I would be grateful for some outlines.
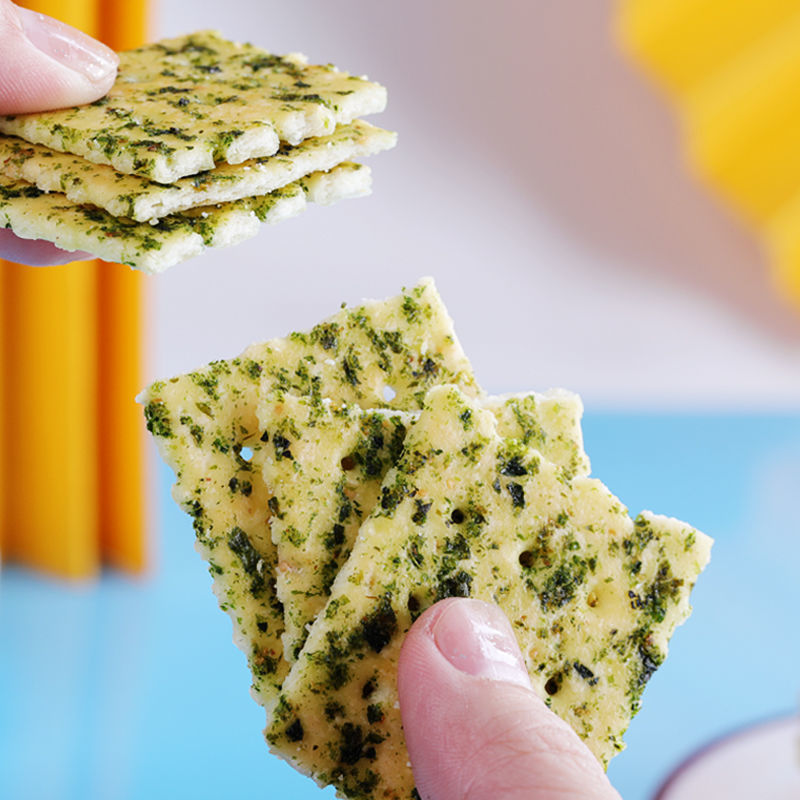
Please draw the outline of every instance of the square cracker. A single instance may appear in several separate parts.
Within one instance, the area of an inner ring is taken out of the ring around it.
[[[322,784],[334,783],[340,794],[355,800],[409,800],[415,788],[403,737],[396,687],[397,660],[402,641],[413,620],[436,600],[450,596],[469,596],[497,603],[511,619],[535,690],[575,729],[603,764],[624,747],[621,736],[638,707],[644,685],[666,656],[669,636],[690,612],[689,593],[710,552],[709,538],[678,521],[645,513],[632,520],[620,502],[600,482],[580,475],[570,479],[533,446],[499,435],[495,416],[451,386],[431,389],[418,420],[409,428],[400,462],[385,477],[378,505],[361,529],[352,552],[333,584],[331,597],[311,628],[307,641],[286,680],[265,734],[275,751]]]
[[[321,401],[326,396],[338,402],[376,408],[419,409],[429,386],[454,381],[470,393],[479,393],[470,367],[431,280],[386,301],[375,301],[344,309],[306,333],[297,333],[248,348],[239,358],[211,363],[202,369],[151,385],[142,395],[148,427],[156,439],[161,455],[177,475],[172,496],[193,518],[199,552],[208,563],[220,605],[231,616],[236,644],[246,653],[253,676],[253,696],[265,707],[273,705],[289,665],[282,655],[283,611],[275,592],[276,551],[269,532],[268,494],[260,472],[266,455],[282,447],[260,428],[256,414],[259,396],[276,389]],[[395,395],[389,402],[383,393],[390,388]]]
[[[384,475],[400,456],[409,416],[319,402],[278,392],[262,397],[257,410],[260,427],[274,439],[277,435],[286,448],[270,453],[264,461],[263,474],[274,512],[270,524],[278,561],[276,592],[284,608],[283,646],[285,658],[293,663],[305,640],[308,627],[326,603],[333,580],[350,553],[360,525],[375,507]],[[583,405],[577,396],[561,389],[545,393],[483,398],[482,406],[494,412],[500,434],[532,443],[549,460],[560,467],[568,477],[589,472],[589,462],[583,450],[580,423]]]
[[[307,200],[328,204],[342,199],[362,196],[369,193],[371,185],[371,171],[363,165],[344,163],[325,173],[314,173],[271,193],[212,206],[198,207],[164,217],[153,224],[115,217],[97,207],[73,204],[60,192],[46,193],[29,183],[0,176],[0,227],[10,228],[21,238],[45,239],[68,251],[82,250],[106,261],[125,264],[148,273],[158,273],[204,251],[206,247],[220,247],[236,244],[257,234],[264,222],[273,224],[297,215],[305,209]]]
[[[0,164],[5,177],[26,181],[45,191],[63,193],[71,203],[96,206],[115,216],[146,222],[189,209],[270,193],[313,172],[330,170],[340,163],[362,158],[392,147],[397,142],[394,134],[358,120],[348,125],[339,125],[331,135],[307,139],[296,146],[283,145],[276,155],[250,160],[238,165],[222,164],[211,170],[164,185],[139,176],[121,173],[106,165],[96,164],[78,156],[62,153],[41,145],[31,144],[17,137],[0,135]]]
[[[282,141],[294,145],[310,137],[331,134],[337,124],[347,123],[362,115],[382,111],[387,101],[384,87],[329,66],[308,65],[302,55],[278,56],[248,44],[230,42],[211,30],[150,44],[121,54],[117,81],[106,96],[89,105],[35,114],[0,116],[0,131],[99,163],[165,183],[210,169],[220,160],[235,164],[277,152]]]

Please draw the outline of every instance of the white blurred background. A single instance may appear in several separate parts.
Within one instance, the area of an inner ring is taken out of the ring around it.
[[[494,0],[407,0],[403,3],[308,0],[158,0],[152,34],[161,37],[209,27],[276,52],[303,51],[314,62],[328,62],[386,84],[390,97],[388,112],[370,120],[400,132],[398,148],[373,159],[374,195],[328,208],[313,208],[235,248],[210,252],[152,281],[150,380],[238,353],[248,344],[309,326],[347,302],[388,295],[428,274],[434,276],[481,382],[492,392],[565,386],[581,393],[588,408],[655,409],[771,409],[800,407],[800,315],[773,293],[759,245],[683,167],[674,119],[656,91],[619,52],[613,41],[611,0]]]

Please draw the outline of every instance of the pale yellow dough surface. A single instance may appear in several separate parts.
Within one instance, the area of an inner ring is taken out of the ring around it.
[[[632,520],[620,502],[599,481],[580,475],[571,478],[533,446],[501,435],[494,415],[452,386],[431,389],[418,420],[409,428],[403,456],[382,482],[380,498],[370,518],[362,525],[350,556],[336,578],[327,605],[317,617],[296,663],[284,682],[266,733],[275,751],[323,785],[331,783],[350,800],[410,800],[414,785],[403,738],[396,689],[397,658],[404,634],[421,611],[445,596],[470,596],[499,604],[513,623],[535,690],[572,726],[604,765],[623,748],[622,735],[639,706],[641,692],[653,671],[664,661],[671,632],[689,615],[689,592],[709,557],[710,539],[682,522],[646,513]]]
[[[283,446],[258,424],[257,411],[260,398],[277,391],[309,398],[321,406],[325,397],[337,403],[370,408],[419,409],[429,387],[441,383],[457,382],[467,393],[478,394],[470,366],[454,334],[452,323],[431,280],[385,301],[370,301],[341,311],[309,330],[249,347],[239,358],[211,363],[202,369],[152,384],[142,395],[147,422],[163,458],[176,474],[173,498],[193,517],[198,551],[208,563],[220,605],[232,618],[235,642],[246,653],[253,678],[253,696],[268,709],[274,705],[289,665],[283,654],[284,616],[274,588],[278,557],[269,531],[270,498],[262,476],[263,462]],[[390,387],[393,399],[385,399]]]
[[[279,513],[270,517],[271,531],[278,552],[277,596],[283,605],[286,629],[283,635],[285,657],[292,662],[305,640],[307,629],[326,602],[332,581],[349,554],[361,523],[372,511],[379,496],[382,478],[399,456],[411,417],[331,403],[315,404],[309,399],[279,393],[262,398],[257,411],[262,429],[280,434],[291,457],[272,454],[264,460],[263,479]],[[482,405],[495,415],[501,435],[515,437],[534,446],[570,476],[589,473],[589,463],[583,450],[580,423],[583,407],[578,396],[560,389],[546,393],[483,398]]]

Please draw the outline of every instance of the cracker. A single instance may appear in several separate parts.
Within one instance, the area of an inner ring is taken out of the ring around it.
[[[278,513],[269,520],[278,558],[276,592],[284,608],[283,646],[286,659],[293,662],[305,640],[308,628],[325,604],[334,578],[351,551],[359,526],[376,505],[383,477],[399,456],[409,418],[356,407],[313,403],[308,399],[279,392],[263,397],[257,411],[260,427],[285,443],[289,458],[277,451],[264,459],[263,478]],[[500,433],[533,444],[547,458],[562,468],[567,477],[589,473],[589,464],[582,447],[580,398],[570,392],[558,390],[547,393],[485,398],[482,405],[494,412]]]
[[[144,222],[200,206],[206,206],[269,193],[316,171],[326,171],[343,162],[363,158],[394,146],[397,138],[394,134],[361,121],[356,121],[348,125],[341,125],[329,136],[308,139],[295,146],[283,146],[275,155],[247,161],[239,165],[222,164],[211,170],[164,185],[136,175],[123,174],[106,165],[95,164],[75,155],[60,153],[44,146],[31,144],[13,136],[0,136],[0,164],[5,177],[26,181],[45,191],[63,193],[73,204],[98,206],[112,215]]]
[[[709,557],[710,539],[683,523],[647,513],[632,520],[620,502],[600,482],[580,475],[570,479],[531,445],[499,435],[494,416],[452,386],[431,389],[420,417],[409,429],[402,458],[384,479],[379,504],[361,528],[352,553],[333,584],[330,600],[313,625],[305,645],[286,680],[266,734],[274,750],[322,784],[333,783],[342,796],[361,799],[408,800],[415,789],[403,737],[396,688],[396,666],[401,643],[414,618],[437,600],[448,596],[469,596],[498,603],[513,623],[535,691],[573,727],[603,764],[623,748],[622,734],[638,708],[645,683],[666,656],[669,636],[689,614],[689,591]]]
[[[574,393],[563,389],[552,389],[543,393],[531,392],[482,398],[482,406],[491,411],[496,418],[498,435],[518,439],[524,444],[534,446],[543,456],[561,469],[565,478],[570,479],[577,476],[587,476],[590,472],[590,461],[584,450],[581,426],[583,407],[580,397]]]
[[[265,458],[262,472],[274,512],[270,520],[271,534],[277,550],[276,592],[284,608],[285,629],[282,639],[285,659],[294,661],[305,639],[306,627],[324,605],[335,577],[349,553],[360,525],[373,508],[378,497],[383,476],[399,457],[410,415],[362,409],[358,406],[315,402],[310,398],[276,392],[263,397],[257,409],[259,425],[273,440],[282,442],[285,449],[277,449]]]
[[[229,42],[215,32],[207,31],[167,40],[122,53],[117,81],[106,96],[87,106],[24,115],[0,116],[0,131],[133,174],[166,183],[213,168],[219,160],[234,164],[276,153],[282,141],[295,146],[308,137],[330,135],[337,124],[348,123],[360,116],[384,110],[387,93],[382,86],[338,70],[331,65],[309,66],[301,55],[276,56],[252,45]]]
[[[274,224],[296,215],[305,209],[307,200],[329,204],[341,199],[369,194],[371,181],[369,168],[346,162],[325,173],[314,173],[269,194],[216,205],[196,208],[170,215],[153,224],[115,217],[97,207],[74,204],[59,192],[46,193],[29,183],[0,176],[0,227],[10,228],[21,238],[49,240],[67,251],[83,250],[106,261],[125,264],[148,273],[157,273],[200,253],[206,248],[233,245],[258,234],[263,222]]]
[[[306,333],[297,333],[248,348],[239,358],[213,363],[197,371],[153,384],[142,395],[147,423],[163,457],[176,474],[173,498],[193,517],[198,550],[209,565],[220,606],[231,616],[236,644],[246,653],[253,678],[253,697],[264,706],[272,707],[288,667],[282,650],[283,612],[275,593],[276,552],[269,532],[269,498],[261,473],[266,455],[284,448],[259,426],[256,414],[259,396],[276,389],[307,397],[322,405],[322,396],[364,407],[391,407],[403,410],[419,408],[430,385],[454,381],[473,394],[478,392],[471,370],[452,329],[452,324],[431,281],[426,282],[389,300],[344,309]]]

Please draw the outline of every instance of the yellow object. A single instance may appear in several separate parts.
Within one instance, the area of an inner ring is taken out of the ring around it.
[[[101,263],[98,276],[99,296],[99,351],[100,379],[98,384],[100,495],[100,546],[106,564],[137,572],[145,566],[147,520],[144,442],[145,434],[140,406],[134,401],[143,384],[144,312],[145,294],[144,275],[128,268]],[[144,44],[147,37],[147,10],[145,0],[101,0],[100,39],[117,51],[131,49]]]
[[[43,270],[8,264],[4,266],[5,300],[5,410],[4,473],[5,519],[4,552],[7,559],[70,577],[83,577],[94,573],[98,567],[96,380],[96,262],[81,262],[62,268]],[[96,34],[97,7],[88,0],[39,0],[25,3],[29,8],[58,18],[90,34]]]
[[[775,280],[779,288],[800,305],[800,55],[800,3],[796,0],[621,0],[618,20],[619,34],[624,45],[673,98],[679,112],[689,157],[695,169],[733,205],[743,218],[760,232],[773,258]]]
[[[102,262],[99,276],[99,381],[98,385],[100,549],[106,564],[137,572],[146,565],[146,527],[144,432],[141,409],[134,400],[143,383],[142,374],[144,276],[127,268]]]
[[[0,533],[4,561],[14,561],[73,579],[93,575],[103,562],[137,571],[145,562],[144,460],[142,422],[133,398],[142,382],[141,370],[143,288],[140,276],[123,267],[93,261],[43,269],[11,264],[2,264],[3,404],[2,526]],[[22,5],[58,18],[119,48],[140,45],[144,38],[145,2],[101,0],[32,0]]]
[[[95,405],[96,363],[94,352],[96,337],[96,263],[83,261],[65,268],[37,269],[11,264],[5,265],[5,420],[4,465],[5,529],[4,558],[70,577],[82,577],[92,574],[98,567],[97,528],[97,435]]]

